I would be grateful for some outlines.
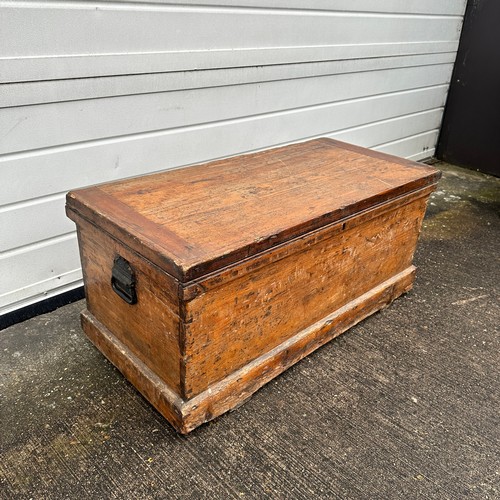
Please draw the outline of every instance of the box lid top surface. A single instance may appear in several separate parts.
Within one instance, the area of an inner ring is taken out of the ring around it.
[[[283,242],[377,205],[393,198],[435,183],[441,173],[431,167],[329,139],[318,139],[261,152],[101,185],[70,192],[67,198],[68,208],[102,228],[183,282],[195,279]]]

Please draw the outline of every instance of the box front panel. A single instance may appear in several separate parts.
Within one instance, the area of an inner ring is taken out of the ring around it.
[[[427,197],[422,197],[406,205],[385,212],[356,226],[351,219],[343,230],[331,229],[333,237],[323,239],[306,250],[298,252],[202,293],[186,305],[185,374],[185,392],[188,397],[198,394],[210,386],[356,298],[409,267],[411,263],[426,206]]]
[[[134,355],[154,372],[176,392],[180,393],[180,365],[178,301],[177,284],[172,278],[85,220],[78,218],[79,241],[88,311],[99,321]],[[115,263],[118,257],[122,257],[130,266],[135,282],[133,286],[136,302],[130,305],[127,301],[131,292],[127,286],[128,270],[122,260],[118,259],[118,267]],[[112,285],[112,277],[115,265],[115,290]]]

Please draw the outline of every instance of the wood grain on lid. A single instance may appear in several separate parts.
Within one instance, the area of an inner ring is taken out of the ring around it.
[[[440,172],[430,167],[329,139],[318,139],[261,152],[88,188],[69,193],[67,199],[69,214],[73,211],[90,220],[183,282],[191,280],[283,242],[401,195],[437,182]]]

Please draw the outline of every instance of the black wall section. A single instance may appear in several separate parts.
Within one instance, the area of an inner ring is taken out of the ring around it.
[[[453,74],[436,155],[445,161],[500,176],[500,0],[469,0],[467,7],[457,58]]]
[[[72,290],[49,298],[28,306],[0,316],[0,330],[4,329],[16,323],[22,322],[35,316],[53,311],[58,308],[84,298],[85,296],[84,287],[82,286]]]

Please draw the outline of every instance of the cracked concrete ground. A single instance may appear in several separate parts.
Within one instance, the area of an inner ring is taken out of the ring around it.
[[[445,164],[436,164],[445,174],[431,201],[416,256],[418,274],[415,289],[383,311],[371,317],[322,348],[261,389],[244,406],[205,425],[186,437],[178,436],[168,424],[85,338],[78,325],[82,301],[0,331],[1,377],[1,431],[0,496],[6,498],[60,499],[65,498],[344,498],[355,499],[430,498],[441,499],[500,498],[500,265],[500,180]]]

